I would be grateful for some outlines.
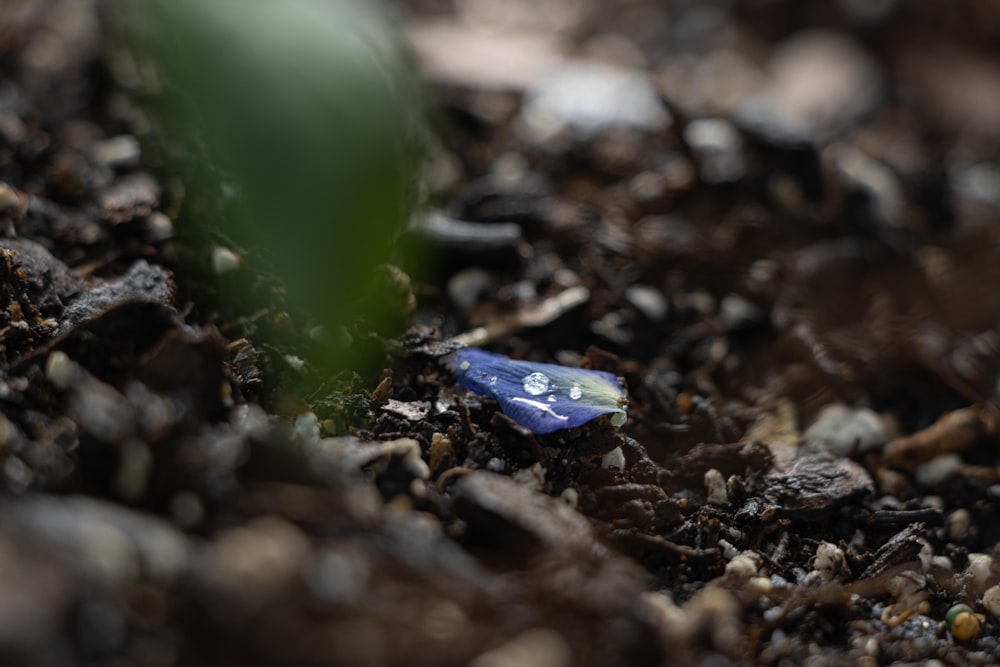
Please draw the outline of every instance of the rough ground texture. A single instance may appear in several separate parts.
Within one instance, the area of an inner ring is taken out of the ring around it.
[[[183,270],[171,220],[179,186],[157,177],[139,144],[143,116],[109,82],[92,3],[76,0],[7,0],[0,16],[0,663],[30,665],[474,665],[990,664],[1000,657],[998,413],[1000,234],[1000,13],[989,2],[774,2],[416,1],[397,8],[437,111],[425,175],[426,209],[403,240],[435,251],[437,272],[415,281],[420,306],[408,334],[387,344],[387,372],[371,393],[333,396],[293,419],[270,415],[255,399],[295,371],[295,350],[275,350],[253,336],[268,313],[229,322],[193,295],[209,292]],[[442,356],[465,341],[522,359],[612,371],[629,386],[629,422],[619,431],[601,423],[536,437],[498,414],[496,402],[458,390]],[[957,639],[943,619],[960,602],[979,629]]]

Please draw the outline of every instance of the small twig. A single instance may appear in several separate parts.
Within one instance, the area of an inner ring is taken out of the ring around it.
[[[585,303],[590,299],[590,292],[586,287],[578,286],[568,289],[530,308],[524,309],[512,317],[500,319],[454,337],[448,342],[469,346],[482,346],[506,337],[520,329],[540,327],[549,324],[571,310]]]
[[[994,416],[977,405],[945,414],[934,423],[926,428],[911,435],[895,439],[886,446],[883,453],[883,463],[911,470],[916,468],[919,464],[930,460],[942,454],[964,451],[983,438],[995,435],[997,426]]]

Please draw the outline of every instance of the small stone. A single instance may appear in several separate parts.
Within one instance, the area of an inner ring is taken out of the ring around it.
[[[996,618],[1000,620],[1000,585],[995,585],[986,590],[982,597],[982,603],[986,610]]]
[[[243,261],[241,257],[231,250],[222,246],[216,246],[212,251],[212,268],[216,275],[221,275],[238,270],[242,267]]]
[[[119,178],[102,193],[99,201],[104,213],[110,217],[112,221],[123,221],[132,217],[134,212],[143,209],[156,207],[160,198],[160,186],[150,173],[134,172],[125,175]],[[143,217],[147,216],[152,210],[148,210]]]
[[[538,30],[472,30],[465,22],[453,20],[414,20],[407,25],[406,33],[420,62],[423,75],[432,81],[445,83],[478,91],[492,91],[521,90],[559,67],[564,60],[558,35]]]
[[[621,447],[618,447],[603,455],[601,462],[601,467],[605,469],[611,469],[624,470],[626,463],[625,455]]]
[[[954,570],[952,560],[946,556],[940,555],[931,556],[929,563],[930,567],[929,569],[937,570],[946,572],[950,572]]]
[[[823,442],[835,453],[841,456],[849,456],[855,451],[863,453],[873,450],[886,442],[890,438],[882,418],[878,414],[867,408],[853,408],[840,403],[834,403],[823,408],[816,419],[803,434],[806,440]]]
[[[919,466],[915,472],[915,479],[919,485],[930,488],[937,486],[942,483],[955,471],[962,465],[962,460],[960,456],[956,454],[942,454]]]
[[[0,215],[10,216],[17,220],[24,216],[28,207],[28,199],[27,195],[5,182],[0,181]]]
[[[632,285],[625,289],[625,298],[648,319],[655,322],[662,321],[668,313],[668,304],[662,292],[654,287],[643,285]]]
[[[729,504],[729,498],[724,477],[719,470],[712,468],[705,472],[704,477],[704,481],[707,491],[707,503],[713,505],[725,506]]]
[[[846,560],[844,552],[838,546],[828,542],[822,542],[817,548],[814,566],[824,580],[828,582],[832,581],[840,574],[846,571]]]
[[[152,213],[146,220],[146,225],[149,235],[150,240],[156,242],[164,241],[174,237],[175,231],[173,223],[167,215],[158,211]]]
[[[719,304],[719,315],[727,331],[736,331],[762,321],[764,315],[758,307],[743,297],[733,294],[729,294],[722,298]]]
[[[760,96],[749,101],[740,111],[740,117],[749,117],[754,125],[770,125],[776,132],[824,140],[873,110],[879,102],[882,94],[881,76],[876,62],[861,46],[841,33],[823,30],[805,30],[794,34],[774,49],[767,66],[767,81]]]
[[[294,370],[298,372],[302,372],[305,368],[306,362],[301,358],[295,355],[290,354],[286,354],[284,357],[285,362]]]
[[[730,122],[720,119],[701,119],[690,122],[685,128],[683,135],[697,162],[702,181],[709,184],[731,183],[738,181],[744,176],[746,168],[743,152],[743,142],[739,132]]]
[[[956,542],[963,542],[967,539],[972,522],[971,516],[968,510],[964,508],[960,508],[947,516],[945,520],[945,524],[949,539]]]
[[[610,128],[629,128],[652,132],[664,131],[672,124],[672,118],[660,101],[657,92],[648,78],[639,71],[586,62],[569,63],[551,76],[539,81],[527,91],[522,117],[531,134],[545,139],[567,129],[586,139]]]
[[[64,391],[73,385],[81,376],[82,372],[80,367],[64,352],[57,350],[50,353],[46,359],[45,370],[46,378],[59,390]]]
[[[94,144],[91,149],[91,157],[98,163],[105,166],[118,169],[128,169],[138,167],[141,153],[139,141],[133,135],[119,135]]]
[[[482,268],[475,267],[456,272],[448,281],[446,290],[451,301],[459,308],[464,310],[475,306],[481,296],[490,286],[492,282],[491,274]]]
[[[320,437],[320,430],[318,418],[313,412],[308,411],[298,415],[295,419],[293,425],[294,432],[303,444],[308,445],[312,445],[319,441]]]
[[[986,585],[990,580],[992,576],[993,559],[991,555],[980,553],[970,553],[968,556],[968,564],[965,571],[971,578],[971,582],[975,587],[980,589]]]
[[[744,552],[736,556],[729,561],[725,568],[725,574],[727,582],[735,587],[740,588],[758,574],[759,558],[756,554]]]

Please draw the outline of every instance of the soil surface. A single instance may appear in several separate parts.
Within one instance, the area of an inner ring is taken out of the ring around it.
[[[143,148],[143,113],[111,82],[95,0],[6,0],[0,14],[0,663],[28,665],[586,665],[995,664],[1000,658],[1000,458],[997,451],[1000,414],[1000,9],[992,2],[672,2],[572,0],[412,0],[394,7],[432,107],[421,211],[400,241],[433,253],[432,270],[392,277],[417,309],[405,334],[381,341],[387,370],[295,410],[273,399],[309,365],[304,351],[273,346],[262,332],[282,316],[279,307],[236,315],[211,303],[214,289],[188,260],[208,252],[179,239],[175,224],[182,186],[162,174]],[[628,422],[616,429],[605,419],[539,436],[501,414],[497,401],[457,388],[449,354],[466,344],[532,362],[610,371],[628,387]],[[239,268],[216,253],[219,271]]]

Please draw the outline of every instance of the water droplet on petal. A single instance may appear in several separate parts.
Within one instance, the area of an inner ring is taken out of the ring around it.
[[[579,400],[582,396],[582,389],[577,385],[575,385],[570,388],[569,394],[570,398],[574,400]]]
[[[463,371],[465,371],[469,369],[471,365],[469,361],[462,361],[459,366],[459,368]]]
[[[610,420],[610,424],[615,427],[619,427],[625,424],[627,420],[627,416],[625,412],[615,412],[611,414]]]
[[[523,378],[523,386],[525,391],[532,395],[539,395],[545,392],[549,389],[550,381],[548,377],[544,374],[539,372],[535,372],[528,375]]]
[[[550,394],[548,397],[548,401],[551,402],[556,402],[557,399],[556,398],[554,394]]]
[[[495,385],[498,379],[496,375],[490,377],[489,381],[491,385]]]

